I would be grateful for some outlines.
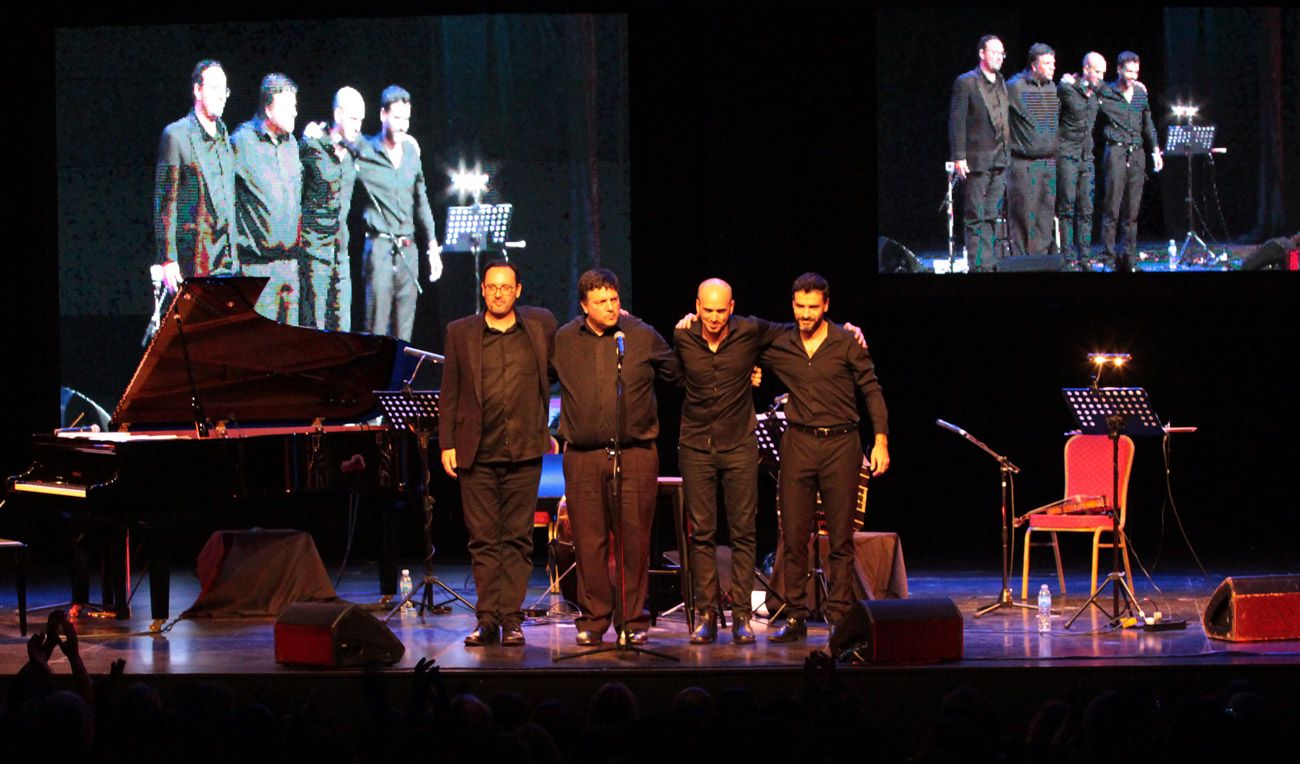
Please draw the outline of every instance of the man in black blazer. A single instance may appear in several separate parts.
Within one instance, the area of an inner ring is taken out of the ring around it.
[[[1008,98],[1006,84],[999,70],[1005,57],[1003,42],[995,36],[987,35],[980,39],[979,66],[957,77],[954,83],[950,109],[949,130],[951,157],[958,177],[965,181],[963,220],[967,255],[971,269],[992,270],[996,262],[993,244],[993,233],[999,205],[1006,186],[1005,172],[1009,163],[1009,137]]]
[[[532,527],[543,458],[551,443],[547,422],[550,364],[557,321],[547,309],[515,305],[523,289],[517,268],[506,260],[494,260],[486,265],[481,286],[486,311],[450,322],[446,332],[446,354],[440,402],[439,433],[442,466],[448,475],[459,481],[477,596],[477,628],[466,637],[465,645],[524,645],[522,606],[531,570]]]

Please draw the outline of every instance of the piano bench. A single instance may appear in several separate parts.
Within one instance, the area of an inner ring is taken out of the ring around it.
[[[13,555],[15,559],[15,580],[19,618],[20,632],[23,637],[27,636],[26,570],[26,544],[19,541],[0,538],[0,553]]]

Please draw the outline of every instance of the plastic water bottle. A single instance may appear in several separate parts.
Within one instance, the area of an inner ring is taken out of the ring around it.
[[[399,594],[403,601],[402,608],[404,612],[414,611],[414,605],[409,598],[413,588],[412,580],[408,569],[402,569],[399,584]]]
[[[1168,247],[1168,266],[1170,271],[1176,270],[1178,266],[1178,253],[1176,244],[1174,240],[1170,240]]]
[[[1050,633],[1051,629],[1051,594],[1048,586],[1044,583],[1040,588],[1038,595],[1038,610],[1037,617],[1038,631],[1041,633]]]

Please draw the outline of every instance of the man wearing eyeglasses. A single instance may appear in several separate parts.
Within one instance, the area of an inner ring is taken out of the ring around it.
[[[192,109],[188,115],[168,125],[162,132],[155,175],[154,220],[158,263],[163,266],[164,280],[169,291],[176,292],[183,277],[232,274],[236,268],[233,253],[233,237],[235,186],[234,158],[228,131],[221,118],[229,93],[226,76],[220,62],[205,58],[194,67],[191,77]]]
[[[542,456],[551,444],[547,421],[550,361],[556,328],[555,317],[545,308],[516,305],[523,290],[517,267],[505,260],[493,260],[486,265],[481,286],[485,312],[454,320],[447,326],[439,424],[441,460],[445,473],[459,482],[477,596],[476,608],[477,628],[464,639],[467,646],[524,646],[522,606],[531,569],[532,524],[541,474]]]

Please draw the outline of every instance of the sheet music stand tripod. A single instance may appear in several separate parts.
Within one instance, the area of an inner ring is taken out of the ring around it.
[[[1063,627],[1067,630],[1091,604],[1110,619],[1111,626],[1117,624],[1125,614],[1131,615],[1138,602],[1131,585],[1121,570],[1119,512],[1119,439],[1121,435],[1137,436],[1163,434],[1161,423],[1149,404],[1146,391],[1141,388],[1064,388],[1062,392],[1080,430],[1083,434],[1105,434],[1112,441],[1112,490],[1109,513],[1112,519],[1112,569],[1106,580],[1079,609]],[[1112,590],[1112,612],[1107,612],[1098,599],[1109,585]]]
[[[1193,179],[1193,156],[1198,155],[1210,156],[1216,129],[1214,125],[1191,125],[1190,120],[1188,125],[1170,125],[1167,137],[1166,154],[1182,153],[1186,156],[1188,165],[1186,205],[1188,222],[1186,236],[1179,251],[1179,260],[1186,262],[1188,250],[1193,241],[1200,245],[1202,255],[1210,255],[1210,249],[1203,239],[1196,234],[1194,228]]]
[[[506,203],[493,205],[476,203],[470,206],[448,207],[443,252],[470,253],[473,258],[474,270],[475,312],[483,310],[479,291],[480,275],[480,255],[483,248],[496,249],[508,260],[505,244],[513,209],[512,204]]]
[[[422,616],[426,611],[436,614],[450,613],[450,602],[459,601],[472,611],[475,607],[433,574],[433,558],[435,551],[432,539],[433,499],[431,492],[431,471],[429,465],[429,441],[438,418],[438,391],[376,391],[375,394],[385,414],[390,421],[413,432],[417,440],[422,473],[421,488],[421,500],[424,520],[423,529],[426,555],[423,564],[423,580],[387,613],[383,621],[389,620],[418,595],[421,601],[416,607]],[[432,592],[435,585],[451,596],[450,598],[434,605]]]

